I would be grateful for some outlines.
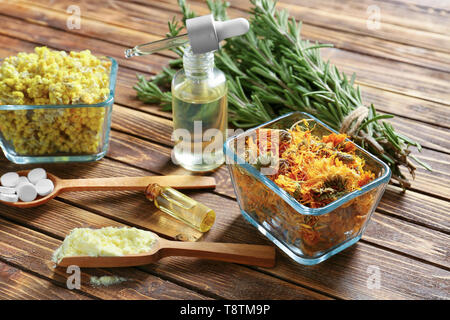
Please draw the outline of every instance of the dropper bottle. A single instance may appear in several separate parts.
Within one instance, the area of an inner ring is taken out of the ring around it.
[[[225,21],[214,21],[213,15],[206,15],[186,20],[186,27],[188,32],[185,34],[135,46],[134,48],[126,49],[125,54],[126,58],[151,54],[161,51],[166,50],[184,45],[189,42],[194,54],[200,54],[220,49],[220,42],[228,38],[245,34],[249,29],[249,24],[247,20],[243,18],[239,18]]]
[[[250,29],[247,19],[241,18],[225,21],[214,21],[212,14],[186,20],[187,34],[137,46],[124,52],[127,57],[140,56],[190,43],[184,50],[183,63],[183,69],[178,71],[172,80],[172,106],[174,130],[172,137],[175,145],[172,154],[172,161],[188,170],[202,172],[214,170],[224,162],[223,145],[227,137],[228,113],[226,75],[214,66],[214,51],[220,49],[220,42],[225,39],[244,34]]]

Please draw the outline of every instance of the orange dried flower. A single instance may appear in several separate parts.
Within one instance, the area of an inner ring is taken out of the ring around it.
[[[375,176],[372,172],[364,170],[364,160],[355,154],[357,149],[352,142],[346,140],[348,135],[334,133],[320,138],[312,134],[312,129],[308,129],[308,124],[304,123],[305,130],[298,126],[288,131],[289,139],[278,139],[277,146],[271,139],[273,132],[269,133],[270,129],[265,129],[263,136],[255,142],[251,141],[246,145],[249,147],[257,145],[258,153],[262,154],[271,150],[272,154],[279,156],[280,169],[277,173],[268,177],[280,187],[289,193],[301,203],[312,208],[322,207],[336,200],[340,197],[359,188],[373,180]],[[274,148],[278,150],[273,152]]]

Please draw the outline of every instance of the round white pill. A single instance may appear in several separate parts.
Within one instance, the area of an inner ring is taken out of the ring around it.
[[[15,188],[12,188],[0,186],[0,193],[7,194],[12,194],[16,193],[16,192]]]
[[[16,193],[18,193],[19,188],[23,185],[28,184],[29,184],[33,185],[29,182],[20,182],[15,188]]]
[[[35,186],[38,194],[41,196],[46,196],[51,193],[54,189],[54,185],[52,181],[49,179],[44,179],[39,181],[38,181]]]
[[[20,176],[19,179],[17,186],[18,186],[22,183],[26,182],[29,183],[29,181],[27,177],[25,176]]]
[[[30,184],[30,183],[27,177],[23,176],[20,176],[19,179],[19,181],[15,188],[16,190],[17,193],[17,189],[23,184]]]
[[[34,185],[30,184],[24,183],[17,189],[17,193],[20,200],[25,202],[29,202],[35,200],[37,196],[37,191]]]
[[[35,184],[40,180],[48,178],[45,170],[41,168],[37,168],[32,170],[28,173],[28,181],[29,179],[30,183]]]
[[[7,187],[15,187],[17,184],[19,179],[19,175],[15,172],[10,172],[3,174],[0,178],[1,185]]]
[[[0,200],[7,202],[18,202],[18,196],[15,194],[7,194],[1,193],[0,196]]]

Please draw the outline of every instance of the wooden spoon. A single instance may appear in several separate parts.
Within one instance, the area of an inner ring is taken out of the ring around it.
[[[179,256],[194,257],[236,263],[265,267],[273,267],[275,264],[275,247],[263,245],[255,245],[231,243],[197,242],[188,242],[172,241],[161,238],[155,235],[157,239],[151,252],[133,255],[117,256],[102,256],[98,257],[86,256],[73,256],[63,258],[57,265],[61,267],[67,267],[71,265],[88,268],[102,268],[125,267],[147,265],[155,262],[165,257],[174,256]]]
[[[162,176],[126,177],[102,178],[80,179],[61,179],[52,174],[47,172],[47,178],[53,181],[54,188],[53,192],[44,197],[39,197],[35,200],[30,202],[10,202],[0,201],[0,203],[21,208],[27,208],[39,206],[47,202],[63,192],[78,191],[122,191],[129,190],[144,191],[147,186],[152,183],[156,183],[165,186],[169,186],[178,189],[192,189],[215,188],[215,177],[195,176],[184,175]],[[30,170],[25,170],[16,172],[21,176],[26,176]]]

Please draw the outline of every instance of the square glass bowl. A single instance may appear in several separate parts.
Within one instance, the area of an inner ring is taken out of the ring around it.
[[[357,242],[361,237],[371,216],[384,192],[386,186],[390,179],[391,172],[388,166],[365,150],[356,145],[356,154],[365,160],[365,169],[371,170],[375,175],[375,179],[358,190],[352,192],[321,208],[310,208],[301,204],[287,192],[282,189],[253,166],[246,162],[238,150],[242,149],[245,136],[255,135],[257,129],[265,128],[278,129],[286,129],[304,118],[309,124],[309,128],[314,128],[311,133],[319,137],[336,132],[320,121],[307,113],[295,112],[280,117],[274,120],[240,134],[231,137],[224,143],[224,151],[226,155],[228,168],[242,215],[263,234],[295,261],[305,265],[313,265],[321,262]]]
[[[116,60],[110,57],[103,57],[111,61],[109,80],[109,96],[105,101],[94,104],[46,105],[0,105],[0,145],[7,159],[17,164],[40,163],[75,162],[95,161],[101,159],[106,153],[108,148],[112,109],[114,98],[118,66]]]

